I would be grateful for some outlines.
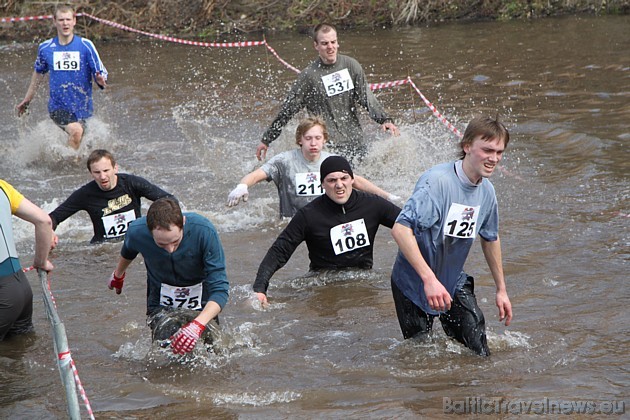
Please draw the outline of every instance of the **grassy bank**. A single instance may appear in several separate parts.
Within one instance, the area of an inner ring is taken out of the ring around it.
[[[218,35],[246,33],[264,31],[305,30],[322,21],[331,22],[341,27],[356,27],[422,25],[458,20],[489,20],[530,19],[579,13],[600,14],[626,14],[630,12],[630,0],[285,0],[81,0],[67,2],[76,6],[78,10],[142,30],[185,37],[199,37],[214,38]],[[0,16],[5,17],[16,17],[47,14],[51,14],[57,1],[6,0],[0,4]],[[22,40],[51,36],[51,25],[44,22],[3,23],[0,27],[0,38]],[[103,26],[97,33],[89,31],[92,38],[126,36],[119,30]],[[85,18],[78,25],[99,25]]]

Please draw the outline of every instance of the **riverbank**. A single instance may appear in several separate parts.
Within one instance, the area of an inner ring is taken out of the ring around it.
[[[355,27],[430,25],[452,21],[531,19],[572,14],[630,14],[630,0],[483,0],[479,1],[453,0],[404,0],[396,2],[387,1],[341,0],[185,0],[126,0],[114,2],[103,0],[72,1],[78,12],[83,12],[124,25],[151,32],[189,38],[201,38],[214,39],[220,36],[248,34],[254,32],[295,31],[306,31],[315,24],[325,21],[335,24],[342,28]],[[53,34],[52,26],[42,21],[4,23],[0,24],[0,40],[24,41],[48,37]],[[52,14],[56,2],[27,0],[22,2],[10,0],[0,5],[0,16],[5,17],[20,17]],[[79,19],[78,32],[89,34],[92,39],[113,38],[129,36],[118,29],[102,25],[89,19]]]

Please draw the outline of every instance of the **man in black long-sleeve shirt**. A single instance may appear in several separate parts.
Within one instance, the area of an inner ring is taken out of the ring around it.
[[[339,156],[330,156],[323,161],[320,168],[320,178],[326,193],[299,210],[268,251],[259,267],[253,289],[262,304],[267,304],[267,291],[270,279],[276,271],[283,267],[300,244],[305,241],[309,252],[310,270],[354,268],[371,269],[373,262],[373,244],[379,225],[392,228],[401,209],[385,199],[375,195],[352,189],[354,179],[352,170],[347,160]]]
[[[152,184],[144,178],[129,174],[119,174],[117,164],[112,154],[106,150],[96,149],[89,155],[87,162],[87,167],[94,180],[83,186],[71,194],[65,201],[49,214],[52,220],[54,230],[62,222],[82,209],[88,213],[93,225],[94,235],[90,243],[96,243],[111,240],[121,240],[124,236],[130,223],[141,216],[141,196],[153,201],[163,197],[175,198],[173,195]],[[56,234],[53,241],[56,247],[57,241]]]

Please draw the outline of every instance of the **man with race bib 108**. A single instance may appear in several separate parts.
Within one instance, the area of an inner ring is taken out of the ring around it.
[[[240,200],[247,201],[249,193],[248,188],[264,180],[274,182],[277,186],[280,204],[280,217],[291,217],[301,208],[324,193],[319,175],[321,163],[332,154],[322,150],[330,137],[325,123],[321,117],[307,117],[301,121],[296,130],[296,144],[301,148],[280,153],[275,156],[259,168],[244,176],[235,189],[231,191],[228,197],[228,206],[232,207],[238,204]],[[355,174],[353,188],[372,193],[393,201],[399,201],[400,197],[388,193],[364,178]]]
[[[152,201],[165,197],[175,198],[168,193],[139,176],[118,173],[118,166],[112,154],[105,149],[97,149],[90,154],[87,160],[87,167],[93,180],[72,193],[63,203],[50,213],[54,229],[65,220],[79,211],[83,210],[87,212],[93,224],[94,235],[91,239],[91,243],[120,240],[125,236],[129,223],[141,216],[141,198],[144,197]],[[55,236],[54,245],[58,244]]]
[[[106,86],[108,73],[99,56],[98,52],[91,41],[74,34],[74,28],[76,24],[76,18],[73,8],[67,5],[62,5],[57,7],[53,15],[53,21],[57,31],[57,37],[48,40],[40,44],[29,87],[23,100],[16,106],[19,117],[26,112],[46,73],[50,73],[50,79],[48,111],[52,120],[68,134],[68,145],[75,149],[79,148],[85,128],[85,120],[93,115],[92,86],[92,79],[103,90]]]
[[[323,161],[320,168],[320,175],[325,193],[300,209],[271,246],[259,267],[253,289],[259,301],[265,306],[268,302],[266,295],[270,279],[276,271],[283,267],[300,244],[305,240],[309,253],[311,271],[352,268],[371,269],[373,264],[373,245],[378,228],[381,224],[391,229],[401,209],[384,198],[371,194],[353,189],[354,178],[353,172],[347,160],[340,156],[330,156]]]
[[[359,63],[351,57],[339,54],[336,28],[330,24],[323,23],[316,26],[313,32],[314,47],[320,56],[300,73],[283,103],[278,115],[264,134],[256,153],[259,160],[264,159],[270,143],[274,141],[294,115],[305,108],[311,116],[321,116],[325,121],[330,132],[330,147],[332,151],[346,157],[351,160],[363,158],[368,151],[359,119],[359,107],[366,109],[370,118],[397,137],[399,131],[369,88],[364,71]]]
[[[462,270],[476,235],[480,236],[481,246],[496,287],[495,302],[499,310],[499,320],[509,325],[512,318],[512,307],[508,296],[503,272],[501,247],[498,233],[499,221],[497,201],[494,188],[488,179],[498,165],[509,142],[509,132],[497,119],[479,117],[470,121],[460,142],[461,160],[435,166],[423,174],[418,181],[411,197],[406,203],[391,233],[400,248],[392,272],[391,284],[398,320],[405,339],[427,337],[431,331],[434,317],[438,316],[446,334],[482,356],[489,356],[490,352],[487,343],[484,315],[478,306],[474,292],[474,279]]]
[[[194,213],[182,213],[177,201],[169,198],[163,198],[154,202],[150,207],[146,216],[131,223],[127,232],[118,263],[108,282],[109,289],[121,294],[126,270],[139,253],[142,254],[147,272],[147,315],[150,320],[158,316],[161,311],[191,310],[198,311],[197,316],[177,330],[170,340],[170,345],[174,353],[183,354],[191,352],[210,321],[218,322],[218,315],[228,301],[229,288],[222,245],[215,227],[207,218]],[[155,324],[149,323],[153,329]]]

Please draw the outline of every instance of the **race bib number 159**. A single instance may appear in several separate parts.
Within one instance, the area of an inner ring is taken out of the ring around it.
[[[53,60],[54,70],[61,71],[76,71],[80,70],[80,55],[78,51],[54,51],[53,54]]]

